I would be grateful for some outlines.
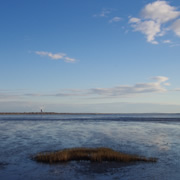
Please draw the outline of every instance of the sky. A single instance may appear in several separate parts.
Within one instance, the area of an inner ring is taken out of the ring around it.
[[[0,112],[39,112],[42,108],[45,112],[118,113],[179,113],[180,111],[180,38],[180,1],[174,0],[165,1],[161,0],[85,0],[33,0],[29,1],[25,0],[1,0],[0,9]]]

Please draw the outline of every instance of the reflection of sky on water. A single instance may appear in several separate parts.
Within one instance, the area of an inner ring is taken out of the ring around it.
[[[9,164],[4,168],[0,169],[0,176],[4,177],[4,179],[21,179],[25,178],[24,174],[26,174],[29,179],[50,179],[58,179],[59,175],[63,179],[75,177],[78,179],[81,177],[87,178],[90,174],[85,174],[85,169],[90,167],[88,165],[72,163],[64,165],[52,166],[38,164],[33,161],[31,161],[29,157],[37,152],[49,150],[56,150],[65,148],[85,146],[89,147],[106,146],[121,151],[134,154],[139,154],[143,156],[149,156],[160,158],[157,164],[139,164],[132,166],[123,167],[115,171],[111,169],[107,177],[107,173],[103,173],[101,175],[91,174],[91,176],[95,179],[113,179],[115,176],[130,179],[134,172],[137,171],[136,178],[139,179],[157,179],[162,176],[167,179],[178,179],[179,175],[180,157],[180,139],[180,124],[176,122],[169,123],[149,122],[111,121],[95,121],[91,120],[81,121],[72,121],[67,120],[59,121],[4,121],[0,120],[0,161],[4,162]],[[71,176],[69,175],[68,171],[71,171]]]
[[[159,134],[161,135],[158,135],[154,138],[156,139],[152,139],[152,143],[154,143],[159,149],[159,150],[163,151],[167,151],[170,150],[170,145],[168,137],[164,134]]]

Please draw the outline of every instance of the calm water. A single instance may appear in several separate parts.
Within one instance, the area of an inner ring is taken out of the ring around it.
[[[134,179],[161,180],[180,180],[180,114],[167,115],[163,114],[133,114],[129,115],[125,114],[109,115],[24,115],[0,115],[0,180],[22,180],[26,179],[51,180],[83,179],[87,180],[92,179],[104,180],[115,179],[113,180],[121,179],[130,180]],[[136,163],[123,166],[117,163],[104,163],[74,162],[52,165],[43,164],[32,161],[31,157],[35,154],[42,151],[48,151],[80,146],[89,147],[100,147],[104,146],[112,148],[116,150],[128,153],[137,154],[149,157],[158,157],[158,163]]]

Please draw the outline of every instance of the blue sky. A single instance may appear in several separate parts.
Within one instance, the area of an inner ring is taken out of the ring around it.
[[[138,0],[134,1],[130,0],[85,0],[33,0],[29,1],[19,0],[15,1],[11,0],[1,1],[0,12],[0,23],[1,21],[0,39],[0,112],[20,112],[39,111],[42,107],[44,111],[67,112],[104,112],[113,113],[180,112],[180,59],[180,2],[175,0],[167,1]]]

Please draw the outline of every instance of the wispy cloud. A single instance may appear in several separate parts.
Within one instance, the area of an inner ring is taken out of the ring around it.
[[[110,20],[109,21],[110,23],[117,22],[121,21],[123,19],[120,17],[116,16],[114,17]]]
[[[38,55],[42,56],[46,56],[54,60],[64,60],[66,62],[74,62],[77,61],[73,58],[68,57],[65,53],[56,53],[54,54],[50,52],[40,51],[38,51],[34,52]]]
[[[14,93],[13,94],[9,93],[1,93],[0,91],[0,102],[2,100],[6,101],[13,100],[19,98],[23,97],[21,96],[23,95],[19,95]]]
[[[64,57],[64,60],[67,62],[74,62],[77,61],[73,58],[68,57]]]
[[[112,11],[112,9],[107,8],[103,8],[101,12],[97,14],[94,14],[93,17],[108,17],[108,16]]]
[[[129,18],[129,22],[134,29],[134,31],[138,31],[144,34],[145,34],[147,41],[153,44],[158,44],[158,42],[156,39],[156,37],[160,36],[164,36],[169,29],[173,30],[176,34],[176,35],[180,36],[180,20],[178,20],[175,22],[174,22],[172,26],[164,28],[166,27],[164,26],[168,24],[167,23],[173,20],[174,20],[180,16],[180,11],[177,11],[177,8],[173,6],[169,5],[170,4],[166,1],[157,0],[157,1],[148,4],[142,9],[140,18],[132,17]],[[163,24],[163,28],[162,26]]]
[[[179,19],[173,23],[171,27],[172,30],[174,31],[176,35],[180,37],[180,19]]]
[[[134,85],[130,86],[131,85],[122,85],[111,88],[97,88],[91,89],[91,93],[92,93],[105,96],[113,96],[117,97],[118,96],[122,97],[123,96],[125,97],[139,94],[154,93],[160,93],[165,92],[167,91],[165,87],[164,86],[168,85],[164,83],[169,79],[166,77],[162,76],[159,76],[151,78],[153,79],[157,82],[143,83],[138,83]]]
[[[151,79],[155,80],[160,83],[165,82],[170,78],[163,76],[156,76],[151,78]]]
[[[163,40],[163,43],[168,44],[172,43],[172,41],[170,40]]]
[[[180,88],[176,88],[171,91],[175,91],[180,92]]]
[[[76,96],[74,97],[83,96],[88,97],[97,96],[105,98],[112,97],[131,97],[136,95],[154,93],[162,93],[167,91],[168,90],[164,87],[169,85],[169,83],[167,83],[168,79],[167,77],[161,76],[157,76],[152,78],[151,79],[156,82],[142,83],[137,83],[134,85],[120,85],[115,87],[109,88],[100,88],[80,89],[71,89],[61,90],[61,91],[57,93],[45,94],[32,94],[34,93],[28,94],[24,94],[24,96],[35,96],[33,97],[40,96],[50,96],[59,97]]]
[[[96,87],[98,88],[80,89],[62,89],[59,91],[51,93],[46,93],[30,92],[24,93],[20,92],[16,93],[10,93],[0,92],[0,101],[4,100],[8,101],[9,100],[13,100],[24,99],[34,97],[40,98],[47,97],[76,97],[97,98],[102,98],[100,99],[107,98],[123,98],[134,97],[143,95],[144,96],[151,94],[162,93],[167,92],[169,91],[166,87],[170,85],[168,82],[168,77],[162,76],[154,76],[156,77],[152,77],[150,82],[138,83],[137,83],[133,85],[119,85],[114,87],[104,88]],[[178,88],[173,90],[169,90],[170,91],[180,91]]]

